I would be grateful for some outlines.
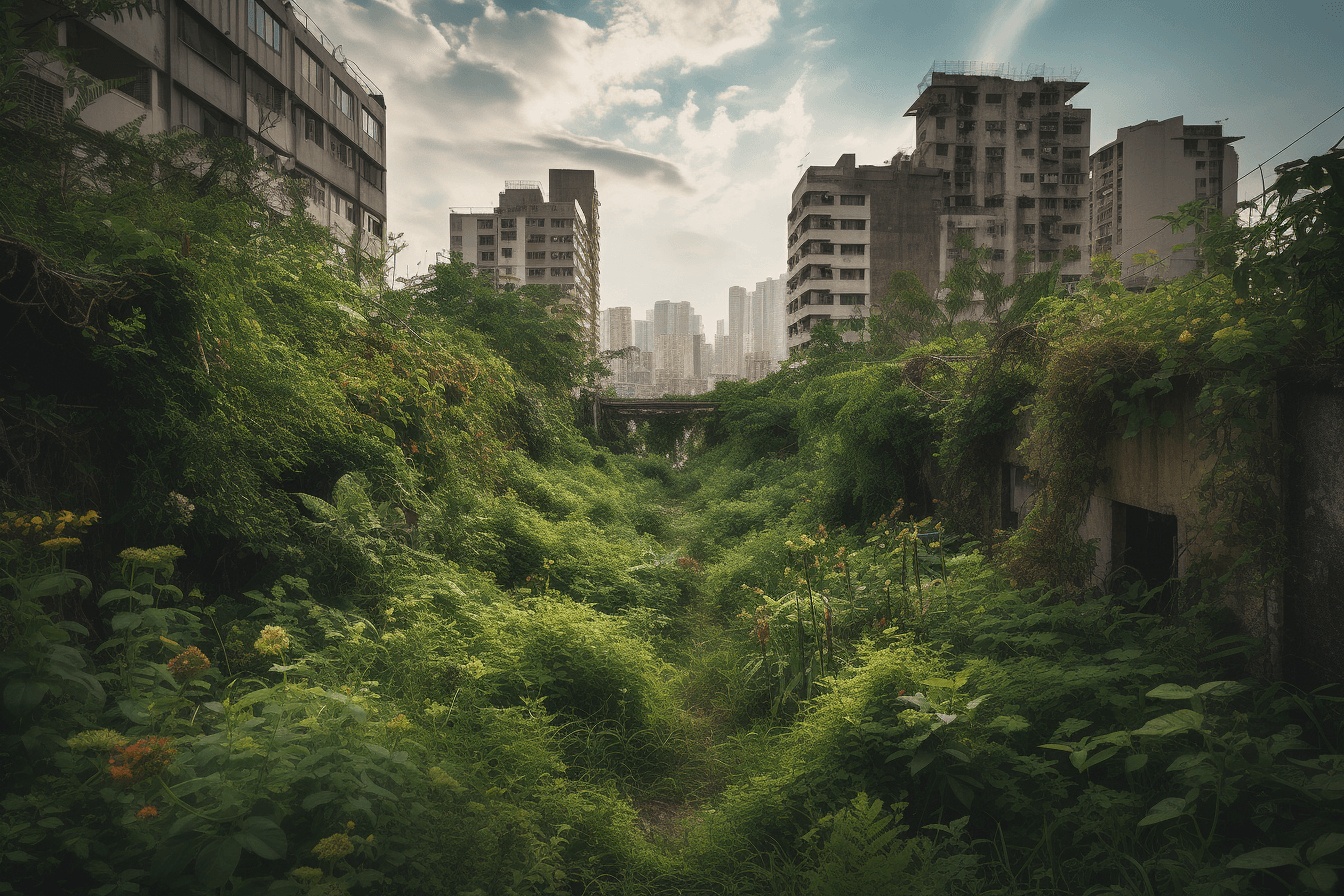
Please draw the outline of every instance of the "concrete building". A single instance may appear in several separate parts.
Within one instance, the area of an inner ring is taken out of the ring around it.
[[[960,238],[993,250],[988,266],[1010,284],[1018,273],[1032,273],[1062,261],[1061,278],[1065,283],[1079,280],[1087,271],[1087,171],[1091,110],[1072,107],[1070,100],[1088,85],[1077,80],[1077,72],[1059,76],[1038,65],[1019,72],[1003,64],[973,63],[935,63],[918,87],[919,96],[905,114],[915,119],[917,137],[913,160],[918,168],[936,168],[942,175],[942,192],[937,237],[938,279],[945,277],[961,254],[955,245]]]
[[[1090,155],[1089,238],[1092,255],[1109,255],[1120,262],[1122,280],[1129,289],[1143,289],[1155,276],[1169,279],[1191,273],[1198,265],[1193,232],[1173,233],[1170,227],[1152,218],[1175,212],[1181,204],[1207,199],[1212,209],[1225,214],[1235,214],[1237,200],[1238,158],[1232,143],[1243,138],[1224,135],[1222,125],[1185,125],[1181,115],[1161,121],[1151,120],[1117,130],[1117,138]],[[1136,260],[1137,252],[1147,256]]]
[[[279,172],[308,182],[307,211],[346,242],[355,241],[366,251],[381,252],[386,236],[386,104],[381,91],[295,3],[275,0],[165,0],[121,19],[62,17],[55,22],[59,44],[77,53],[78,67],[104,82],[127,78],[131,81],[95,100],[80,119],[95,130],[111,131],[140,119],[139,133],[149,135],[185,128],[206,136],[244,139]],[[36,114],[56,114],[76,101],[62,91],[63,70],[56,64],[35,59],[25,74],[30,105]],[[24,22],[34,24],[53,16],[53,8],[43,3],[21,4]]]
[[[788,221],[788,279],[786,283],[786,341],[789,352],[808,345],[812,326],[820,320],[844,321],[867,318],[874,294],[880,294],[895,271],[913,271],[932,294],[940,282],[939,253],[944,195],[943,177],[937,168],[916,165],[910,158],[898,157],[883,165],[856,165],[854,154],[843,154],[833,166],[809,166],[794,189]],[[860,337],[858,330],[849,330],[844,337],[852,341]]]
[[[550,200],[544,194],[539,181],[507,181],[494,208],[456,208],[449,210],[450,250],[481,270],[492,274],[501,287],[537,284],[557,287],[564,296],[563,303],[578,306],[589,348],[596,352],[600,341],[600,229],[597,219],[599,204],[593,171],[550,169]]]

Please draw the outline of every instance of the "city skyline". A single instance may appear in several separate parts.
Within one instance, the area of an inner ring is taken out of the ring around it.
[[[389,96],[389,169],[406,174],[389,180],[389,225],[410,243],[397,262],[401,273],[421,271],[448,242],[447,209],[493,195],[503,180],[532,179],[551,167],[595,169],[603,190],[603,304],[646,310],[658,299],[692,300],[710,322],[726,315],[727,288],[785,268],[785,219],[800,163],[825,164],[850,151],[860,164],[880,164],[916,141],[912,122],[903,116],[931,62],[972,59],[1079,69],[1089,86],[1079,101],[1093,109],[1092,147],[1112,141],[1118,128],[1177,115],[1201,124],[1222,121],[1245,140],[1238,145],[1248,196],[1260,191],[1254,167],[1336,110],[1344,85],[1338,49],[1344,22],[1338,3],[1277,3],[1271,16],[1257,4],[1193,1],[1174,8],[1153,2],[1096,5],[1058,0],[1011,0],[994,4],[958,2],[925,7],[866,0],[618,0],[603,4],[564,0],[542,3],[482,0],[310,0],[304,5]],[[1273,160],[1277,163],[1325,151],[1341,136],[1333,121]]]

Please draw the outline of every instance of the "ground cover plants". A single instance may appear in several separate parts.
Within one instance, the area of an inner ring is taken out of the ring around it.
[[[1222,605],[1217,574],[1185,581],[1173,606],[1139,586],[1111,595],[1084,588],[1076,573],[1087,552],[1067,524],[1096,469],[1080,445],[1098,429],[1162,426],[1151,400],[1181,377],[1197,382],[1204,431],[1218,451],[1206,500],[1230,511],[1229,543],[1257,542],[1246,567],[1272,578],[1282,545],[1258,471],[1272,462],[1269,389],[1286,364],[1326,363],[1338,349],[1337,156],[1301,164],[1280,180],[1281,205],[1250,232],[1206,221],[1210,271],[1136,296],[1121,291],[1103,266],[1072,294],[1056,290],[1048,270],[1007,288],[984,277],[971,246],[951,287],[995,296],[989,325],[960,324],[904,286],[890,297],[893,326],[855,344],[820,326],[806,355],[764,382],[724,384],[717,413],[698,427],[677,422],[608,440],[576,425],[593,372],[578,324],[544,291],[503,292],[456,260],[394,286],[368,274],[380,265],[306,220],[301,196],[266,174],[247,148],[181,134],[149,141],[24,121],[17,106],[0,103],[2,146],[0,476],[0,893],[983,893],[1096,894],[1333,892],[1344,857],[1344,753],[1337,696],[1255,676],[1262,651]],[[1027,409],[1038,423],[1026,447],[1047,490],[1021,529],[996,533],[983,495],[984,459]]]

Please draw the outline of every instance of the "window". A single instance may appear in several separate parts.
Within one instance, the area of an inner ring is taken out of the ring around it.
[[[493,218],[477,218],[477,224],[478,230],[483,229],[493,229],[495,222]]]
[[[972,119],[967,119],[957,121],[957,129],[959,133],[967,133],[975,131],[976,121]]]
[[[572,235],[552,235],[550,238],[550,242],[555,243],[566,243],[573,244],[573,239]]]
[[[1003,104],[1003,94],[999,93],[987,93],[985,96],[985,100],[986,104]]]
[[[546,251],[527,251],[525,257],[529,260],[545,260],[547,256]]]
[[[1004,147],[986,147],[985,150],[986,161],[1003,161],[1005,154]]]
[[[573,267],[551,267],[550,272],[551,276],[573,276]]]
[[[246,92],[260,107],[283,115],[286,91],[279,85],[273,82],[257,68],[249,64],[246,69]]]
[[[384,232],[383,222],[375,216],[366,212],[364,216],[364,230],[380,239],[384,236]]]
[[[1059,174],[1054,172],[1042,172],[1040,176],[1040,183],[1057,184],[1059,181]]]
[[[479,252],[479,260],[483,262],[489,261],[491,262],[495,261],[495,251],[483,251],[485,250]]]
[[[345,143],[333,134],[330,139],[330,151],[333,156],[343,163],[349,168],[354,168],[355,153],[353,147]]]
[[[1067,173],[1062,175],[1061,182],[1066,185],[1081,185],[1083,176],[1081,173]]]
[[[1081,233],[1081,224],[1074,223],[1076,224],[1063,224],[1061,227],[1062,234],[1072,234],[1076,235]]]
[[[569,218],[552,218],[549,225],[554,228],[573,228],[573,219]]]
[[[526,227],[531,228],[541,228],[546,226],[546,218],[526,218]]]
[[[1065,121],[1063,129],[1064,134],[1069,135],[1081,135],[1082,131],[1082,122],[1074,121]]]
[[[324,184],[321,180],[313,176],[309,175],[307,179],[309,187],[309,199],[316,205],[326,207],[326,193]]]
[[[500,233],[500,237],[501,241],[517,241],[517,230],[502,230]]]
[[[984,207],[989,208],[1002,208],[1004,205],[1004,198],[1001,194],[997,196],[986,197],[984,201]]]
[[[554,251],[549,254],[552,261],[557,261],[561,260],[568,261],[573,261],[573,251]]]
[[[866,280],[866,270],[862,269],[840,269],[839,274],[839,279],[844,280]]]
[[[527,275],[530,277],[542,277],[546,275],[546,268],[527,268]]]
[[[842,244],[840,247],[840,255],[862,256],[866,253],[866,247],[862,244]]]
[[[360,154],[358,167],[360,176],[363,180],[379,191],[385,190],[385,171],[366,157]]]
[[[215,31],[214,27],[179,5],[178,18],[178,36],[188,46],[232,78],[237,78],[234,53],[225,39]]]
[[[1018,101],[1019,105],[1025,107],[1032,107],[1035,103],[1035,93],[1024,93],[1019,96]]]
[[[546,236],[543,234],[529,234],[526,242],[530,244],[533,243],[546,243]]]
[[[254,0],[248,0],[248,28],[260,37],[264,43],[277,53],[283,52],[281,38],[282,30],[279,23],[266,8]]]
[[[354,203],[349,199],[334,190],[330,192],[332,203],[332,208],[335,215],[342,216],[352,224],[357,223],[357,217]]]
[[[959,195],[954,197],[952,197],[954,206],[962,207],[973,206],[974,204],[974,195]]]
[[[1001,133],[1006,131],[1006,121],[1001,120],[999,121],[986,121],[986,131],[990,132]]]
[[[947,117],[936,117],[936,129],[945,129],[946,125]]]
[[[352,94],[333,76],[329,76],[331,100],[334,107],[347,118],[353,120],[354,114],[354,103]]]
[[[1039,203],[1039,209],[1052,211],[1057,210],[1059,201],[1057,198],[1042,198]]]
[[[320,118],[314,113],[309,110],[303,109],[304,123],[304,133],[305,139],[314,143],[319,147],[325,145],[324,128],[324,124]]]
[[[1020,120],[1016,122],[1016,132],[1019,134],[1025,134],[1030,133],[1032,129],[1030,121],[1022,121]]]
[[[959,98],[959,103],[963,105],[978,105],[978,93],[962,91]]]
[[[488,235],[482,235],[478,236],[478,245],[483,246],[493,246],[495,238],[493,234]]]
[[[1003,261],[1005,258],[1005,250],[1001,249],[994,249],[992,253],[992,261]]]
[[[1035,148],[1023,148],[1021,151],[1022,158],[1027,159],[1031,159],[1035,157]]]
[[[845,206],[864,206],[866,203],[866,195],[842,195],[840,197],[840,205]]]
[[[848,305],[852,306],[857,305],[861,306],[866,304],[866,295],[862,294],[838,294],[839,305]]]
[[[1063,154],[1064,160],[1081,160],[1082,154],[1082,148],[1065,148]]]
[[[1023,232],[1028,235],[1034,235],[1036,231],[1036,225],[1029,223],[1023,225]]]
[[[1058,104],[1059,100],[1059,94],[1055,93],[1040,93],[1040,105],[1045,106]]]
[[[361,124],[363,132],[377,143],[381,145],[381,123],[373,116],[365,108],[361,107]]]
[[[936,144],[935,153],[939,156],[948,156],[948,144],[942,143]]]
[[[1017,208],[1035,208],[1035,197],[1019,196],[1017,199]]]
[[[840,230],[866,230],[867,221],[863,219],[840,219]]]
[[[1035,183],[1035,174],[1031,172],[1025,172],[1020,174],[1020,180],[1024,183]]]
[[[513,256],[513,248],[502,248],[500,251],[501,258],[507,259],[511,259]]]
[[[298,51],[298,63],[301,77],[320,92],[323,86],[322,73],[322,67],[319,60],[300,45]]]
[[[1039,260],[1044,262],[1049,261],[1055,261],[1058,257],[1058,250],[1053,250],[1043,249],[1039,251]]]
[[[512,229],[516,228],[516,218],[501,218],[499,221],[500,228],[505,229]]]
[[[1083,199],[1063,199],[1063,209],[1066,211],[1076,211],[1081,210]]]

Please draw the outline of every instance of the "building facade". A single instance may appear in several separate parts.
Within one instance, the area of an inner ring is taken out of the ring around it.
[[[1063,282],[1077,281],[1088,271],[1088,168],[1091,109],[1075,108],[1069,101],[1088,85],[1072,75],[1035,74],[1019,79],[1007,66],[981,63],[936,63],[920,84],[918,97],[905,114],[916,121],[915,165],[939,170],[942,182],[938,232],[938,277],[941,282],[961,255],[958,242],[991,249],[988,267],[1010,284],[1018,274],[1037,272],[1060,262]]]
[[[508,181],[495,206],[490,208],[455,208],[449,211],[450,251],[492,276],[502,288],[534,284],[558,287],[566,304],[577,306],[590,350],[597,351],[601,340],[599,270],[600,229],[597,220],[599,205],[593,172],[551,168],[549,201],[537,181]]]
[[[818,321],[861,321],[870,313],[873,296],[884,291],[893,272],[913,271],[932,295],[939,282],[940,217],[944,203],[943,179],[939,169],[916,165],[910,158],[897,158],[885,165],[857,165],[854,154],[843,154],[833,166],[809,166],[794,189],[788,221],[788,278],[785,285],[786,344],[790,352],[807,346],[811,329]],[[844,332],[846,340],[857,340],[861,334],[857,328]]]
[[[1224,214],[1235,214],[1237,201],[1238,157],[1232,143],[1243,138],[1224,135],[1222,125],[1185,125],[1181,115],[1163,121],[1151,120],[1118,130],[1115,139],[1090,156],[1089,239],[1092,256],[1109,255],[1120,263],[1122,282],[1133,291],[1145,288],[1155,277],[1172,278],[1194,272],[1198,263],[1193,232],[1173,233],[1170,227],[1154,220],[1155,216],[1175,213],[1181,204],[1207,199],[1211,209]]]
[[[364,251],[381,252],[386,242],[386,103],[381,91],[296,4],[274,0],[167,0],[116,22],[109,18],[61,18],[56,24],[60,44],[75,53],[78,67],[101,81],[130,80],[90,104],[80,119],[95,130],[110,131],[140,119],[139,131],[146,135],[186,128],[208,137],[232,137],[245,140],[279,172],[306,181],[309,213],[347,243],[357,243]],[[27,74],[36,104],[68,108],[76,101],[60,91],[63,73],[58,65],[34,60]],[[50,16],[50,7],[32,3],[23,13],[33,23]]]

